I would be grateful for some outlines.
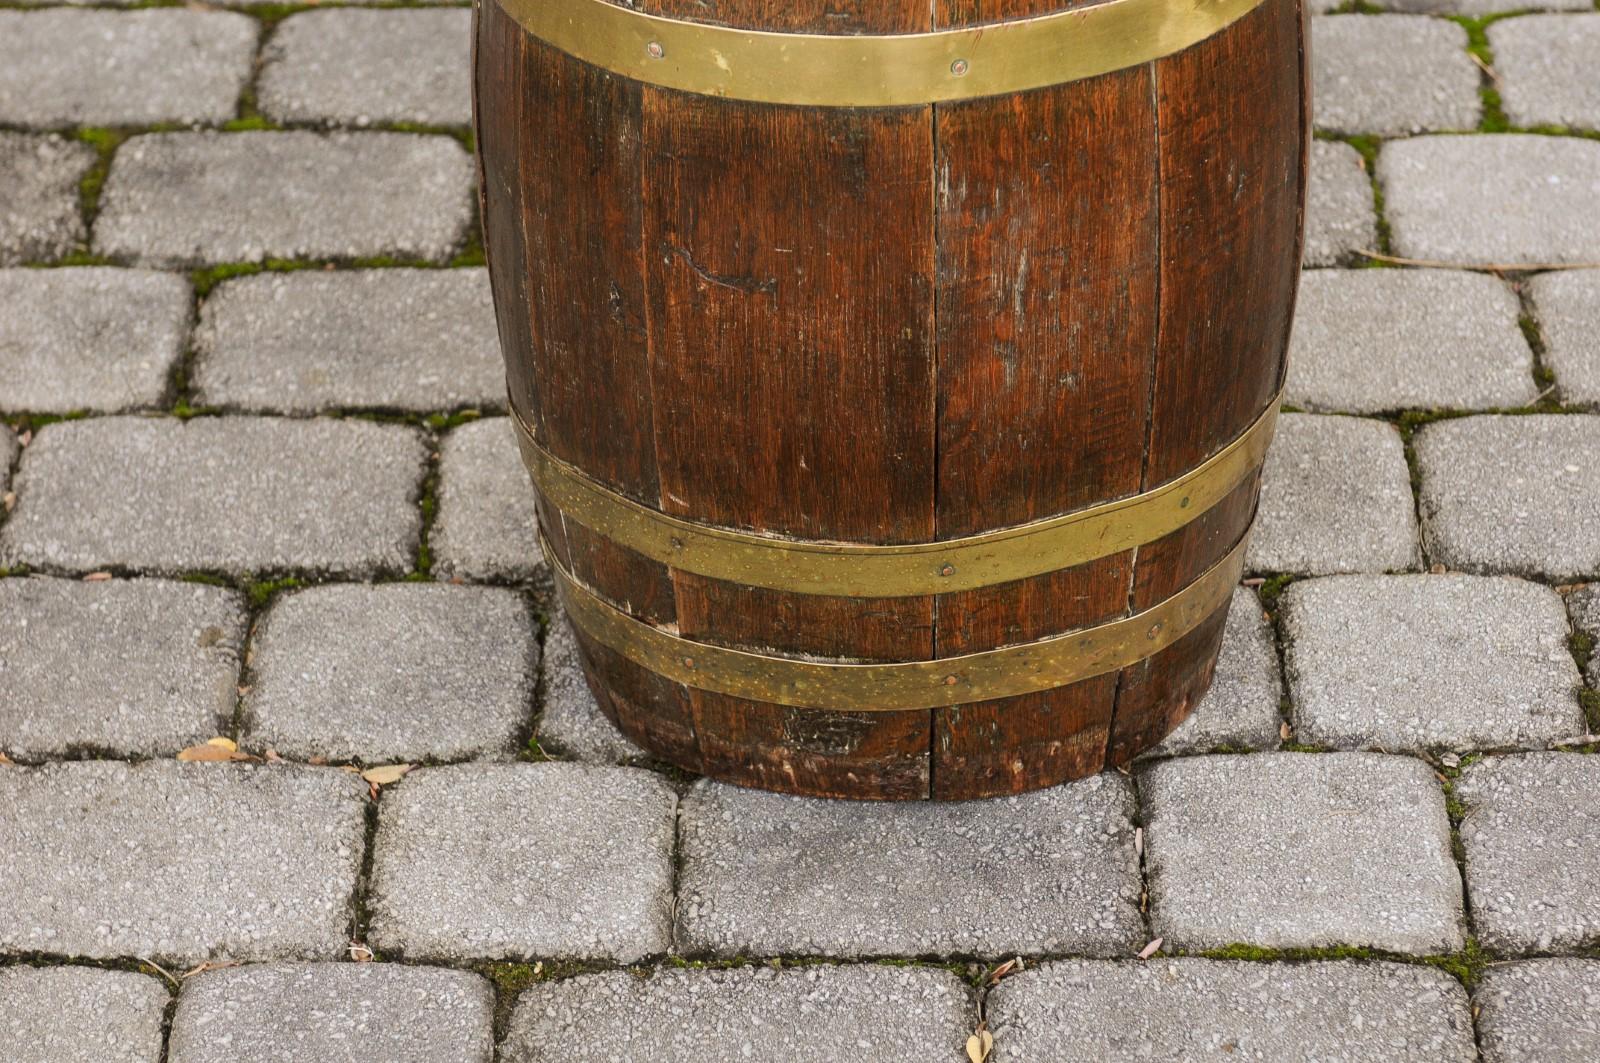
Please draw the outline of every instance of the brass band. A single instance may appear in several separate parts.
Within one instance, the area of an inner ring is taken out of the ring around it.
[[[911,597],[965,591],[1057,571],[1153,542],[1193,521],[1229,494],[1260,466],[1272,437],[1279,405],[1277,396],[1251,426],[1225,448],[1183,476],[1141,494],[1027,524],[946,541],[890,545],[788,539],[708,525],[672,516],[614,492],[542,448],[513,404],[512,417],[525,462],[540,493],[568,519],[649,558],[698,575],[792,593],[863,598]]]
[[[1226,604],[1241,575],[1248,531],[1223,560],[1178,592],[1151,608],[1117,620],[1024,644],[938,660],[886,663],[833,663],[764,655],[689,640],[631,617],[598,597],[562,567],[557,554],[544,542],[545,556],[553,566],[567,616],[580,631],[644,668],[691,687],[775,704],[844,712],[884,712],[949,707],[1053,689],[1132,665],[1173,644]]]
[[[1262,0],[1112,0],[1035,17],[924,33],[881,35],[837,35],[775,32],[733,28],[648,15],[606,0],[494,0],[531,35],[582,61],[633,80],[690,93],[761,102],[822,107],[895,107],[1000,95],[1070,82],[1135,66],[1176,53],[1211,36],[1254,9]]]

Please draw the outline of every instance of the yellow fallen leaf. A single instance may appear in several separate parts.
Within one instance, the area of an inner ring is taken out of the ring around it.
[[[108,581],[112,579],[111,573],[106,571],[97,571],[85,575],[81,578],[85,582],[95,582]]]
[[[387,785],[397,782],[413,768],[413,764],[391,764],[371,767],[360,773],[361,777],[367,781],[377,786]]]
[[[1147,960],[1159,951],[1165,940],[1161,937],[1156,937],[1145,946],[1138,954],[1137,958],[1141,960]]]
[[[987,1031],[985,1022],[981,1021],[973,1035],[969,1037],[966,1043],[967,1054],[972,1063],[984,1063],[992,1051],[994,1040],[992,1035]]]
[[[177,755],[178,760],[188,762],[218,762],[251,760],[249,756],[238,751],[235,743],[227,738],[218,736],[203,744],[189,747],[180,751]]]

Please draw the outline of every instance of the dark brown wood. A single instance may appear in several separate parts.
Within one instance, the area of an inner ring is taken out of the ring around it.
[[[884,110],[806,108],[722,100],[640,85],[584,65],[530,38],[487,0],[476,31],[475,83],[489,258],[513,403],[549,450],[637,501],[699,522],[801,537],[893,544],[957,538],[1126,497],[1180,476],[1240,434],[1268,403],[1280,381],[1297,265],[1307,112],[1298,0],[1271,0],[1213,38],[1170,58],[1088,80],[1005,97]],[[752,702],[673,684],[579,635],[586,670],[603,712],[662,760],[734,782],[804,793],[873,798],[967,798],[1032,789],[1123,763],[1175,727],[1209,685],[1225,610],[1140,666],[1045,693],[936,711],[842,714]],[[540,517],[557,560],[614,606],[691,639],[772,654],[868,661],[940,659],[1027,641],[1116,618],[1168,597],[1217,561],[1249,526],[1257,491],[1252,481],[1200,520],[1158,542],[1067,571],[936,598],[842,600],[759,589],[669,569],[597,536],[540,500]],[[750,28],[827,33],[914,32],[1049,13],[1083,0],[644,0],[648,13]]]

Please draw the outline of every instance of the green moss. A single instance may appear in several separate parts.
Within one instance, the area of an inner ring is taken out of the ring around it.
[[[46,267],[40,268],[103,266],[113,266],[117,264],[108,257],[80,249],[70,253]]]
[[[1475,988],[1490,960],[1476,940],[1469,935],[1462,950],[1455,953],[1424,957],[1390,953],[1383,950],[1356,946],[1280,949],[1238,943],[1214,949],[1190,953],[1179,951],[1177,955],[1191,955],[1211,959],[1248,962],[1296,962],[1337,960],[1375,962],[1393,962],[1432,967],[1444,971],[1459,980],[1470,991]]]
[[[60,414],[46,413],[17,413],[4,415],[0,419],[17,433],[30,432],[37,432],[44,427],[59,422],[80,420],[89,416],[88,411],[78,410]]]
[[[1283,593],[1298,577],[1293,574],[1278,574],[1266,578],[1261,585],[1256,589],[1263,607],[1268,613],[1275,613],[1278,601]]]
[[[95,162],[80,178],[79,187],[80,209],[87,233],[98,215],[100,198],[116,149],[131,135],[125,130],[97,127],[86,127],[76,131],[75,135],[77,139],[93,147],[97,154]]]
[[[423,423],[434,430],[441,432],[478,420],[482,417],[482,412],[477,409],[465,409],[451,413],[434,413],[426,416]]]
[[[1492,72],[1494,59],[1487,37],[1487,27],[1497,21],[1523,12],[1504,12],[1480,17],[1452,16],[1451,20],[1462,26],[1468,37],[1467,51],[1483,66],[1479,93],[1482,105],[1482,113],[1477,131],[1487,133],[1508,132],[1511,128]]]
[[[230,581],[224,577],[215,574],[202,572],[184,573],[180,578],[186,582],[215,586],[227,587],[232,585]]]
[[[1579,693],[1579,699],[1585,718],[1587,731],[1591,734],[1600,734],[1600,693],[1584,686]]]
[[[222,125],[222,130],[226,132],[271,131],[283,128],[260,114],[253,114],[248,116],[232,119]]]
[[[243,586],[250,608],[258,610],[264,608],[274,596],[283,591],[303,587],[303,581],[294,577],[279,577],[279,578],[247,580]]]

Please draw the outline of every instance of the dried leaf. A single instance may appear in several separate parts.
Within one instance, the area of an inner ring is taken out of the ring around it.
[[[1446,768],[1456,768],[1460,766],[1461,759],[1459,755],[1452,752],[1445,752],[1440,755],[1440,761]]]
[[[390,764],[371,767],[360,773],[362,778],[375,786],[389,785],[397,782],[413,769],[415,765],[409,764]]]
[[[1146,960],[1158,952],[1163,944],[1164,938],[1158,937],[1147,944],[1138,954],[1137,958],[1141,960]]]
[[[985,1022],[981,1021],[976,1030],[968,1039],[966,1043],[966,1051],[971,1063],[985,1063],[993,1048],[993,1036],[987,1031]]]
[[[237,961],[206,961],[193,968],[180,974],[180,978],[185,980],[196,975],[210,970],[234,967],[242,965]]]
[[[1280,736],[1283,741],[1288,741],[1292,738],[1293,732],[1289,723],[1286,721],[1280,724]]]
[[[1142,858],[1144,850],[1144,836],[1142,827],[1136,827],[1134,834],[1134,845],[1136,858]]]
[[[180,751],[177,755],[178,760],[188,762],[213,762],[244,761],[254,759],[245,754],[239,752],[236,745],[232,740],[219,736],[203,744],[189,747]]]
[[[25,430],[18,435],[17,439],[19,446],[25,448],[32,442],[33,434],[31,429]]]
[[[253,689],[253,685],[239,685],[236,689],[238,695],[242,697],[248,695]]]
[[[370,962],[375,959],[375,953],[367,946],[357,942],[352,942],[348,948],[348,952],[352,960],[359,963]]]
[[[0,765],[14,765],[14,762],[4,752],[0,752]]]
[[[270,763],[280,763],[285,762],[284,759],[274,748],[269,747],[265,750],[264,759]]]
[[[5,512],[10,512],[14,509],[16,502],[16,493],[8,490],[4,495],[0,495],[0,504],[3,504]]]
[[[1023,959],[1019,956],[997,965],[990,973],[986,981],[991,986],[998,984],[1004,978],[1023,969]]]
[[[83,582],[97,582],[108,581],[112,579],[112,573],[105,571],[98,571],[87,574],[81,578]]]
[[[1436,562],[1430,566],[1430,573],[1435,575],[1444,574],[1448,571],[1444,564]]]
[[[314,766],[319,766],[326,765],[327,761],[327,757],[320,755],[314,755],[308,758],[307,763]]]

